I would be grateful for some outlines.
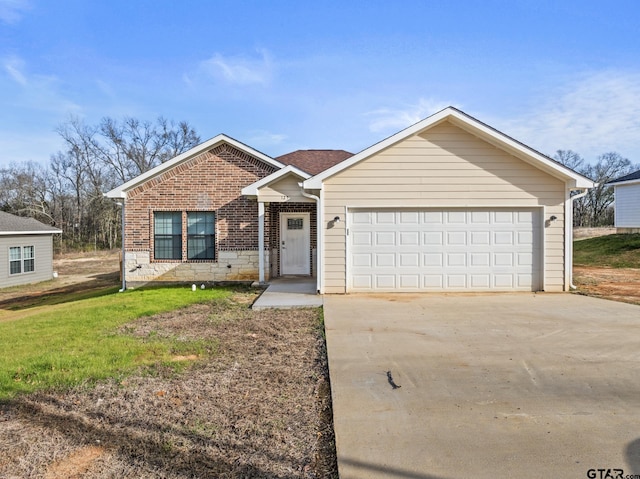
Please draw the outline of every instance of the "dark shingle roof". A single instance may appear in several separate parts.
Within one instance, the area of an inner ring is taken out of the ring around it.
[[[42,233],[57,233],[61,231],[54,227],[42,223],[32,218],[19,217],[5,212],[0,211],[0,234],[33,232]]]
[[[352,153],[342,150],[298,150],[278,157],[277,156],[276,160],[287,165],[292,165],[312,175],[315,175],[337,164],[352,156]]]
[[[626,181],[636,180],[640,179],[640,170],[639,170],[629,174],[616,179],[609,182],[609,184],[611,184]]]

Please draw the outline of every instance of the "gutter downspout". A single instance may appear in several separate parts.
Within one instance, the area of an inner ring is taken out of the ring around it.
[[[125,201],[123,198],[122,202],[115,202],[121,209],[121,227],[122,255],[122,263],[121,270],[122,282],[122,286],[119,292],[124,292],[126,289],[126,278],[125,255]]]
[[[578,288],[573,284],[573,224],[571,224],[568,229],[569,232],[568,237],[568,246],[567,250],[569,269],[569,287],[574,290]],[[576,195],[570,197],[571,203],[571,207],[572,211],[571,218],[573,220],[574,201],[585,196],[588,192],[588,189],[585,188],[583,192]]]
[[[324,232],[322,226],[323,209],[321,197],[308,193],[304,191],[302,183],[298,183],[301,190],[301,194],[305,197],[315,200],[317,205],[316,219],[317,225],[317,237],[316,258],[317,278],[316,288],[318,294],[323,294],[322,282],[323,270],[323,256],[322,252],[323,248],[323,236]]]

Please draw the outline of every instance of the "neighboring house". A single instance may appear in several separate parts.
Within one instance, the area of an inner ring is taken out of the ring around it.
[[[608,185],[614,186],[615,210],[615,226],[618,233],[640,233],[640,170],[634,172],[609,182]]]
[[[53,278],[53,234],[62,233],[59,229],[46,225],[32,218],[19,217],[5,212],[0,212],[0,288],[49,280]]]
[[[354,155],[340,150],[311,150],[294,152],[274,159],[222,134],[105,194],[125,205],[125,272],[128,282],[169,281],[262,281],[285,275],[314,275],[319,293],[422,291],[561,291],[570,289],[572,260],[572,192],[592,187],[594,182],[456,109],[450,107]]]

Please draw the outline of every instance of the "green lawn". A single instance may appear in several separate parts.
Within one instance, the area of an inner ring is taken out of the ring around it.
[[[192,304],[218,300],[225,301],[234,291],[228,288],[220,288],[192,291],[189,287],[130,290],[120,294],[114,290],[98,293],[94,297],[5,314],[0,322],[0,400],[10,398],[19,393],[74,385],[87,381],[127,374],[140,366],[152,364],[173,364],[176,368],[181,363],[171,362],[171,356],[178,354],[205,354],[215,349],[215,344],[211,343],[181,341],[177,339],[155,338],[151,340],[143,340],[118,332],[118,327],[137,318],[177,309]]]
[[[580,240],[574,242],[574,264],[584,266],[594,266],[620,268],[640,268],[640,234],[616,234]]]

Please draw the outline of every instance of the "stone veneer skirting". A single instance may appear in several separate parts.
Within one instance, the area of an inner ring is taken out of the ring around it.
[[[219,251],[217,260],[210,262],[206,261],[198,262],[168,262],[150,261],[150,253],[145,251],[125,252],[125,259],[126,281],[133,283],[158,282],[217,282],[238,281],[247,282],[259,281],[259,258],[258,251]],[[265,250],[265,264],[269,266],[269,252]],[[264,279],[268,280],[268,268],[266,268],[267,277]]]

